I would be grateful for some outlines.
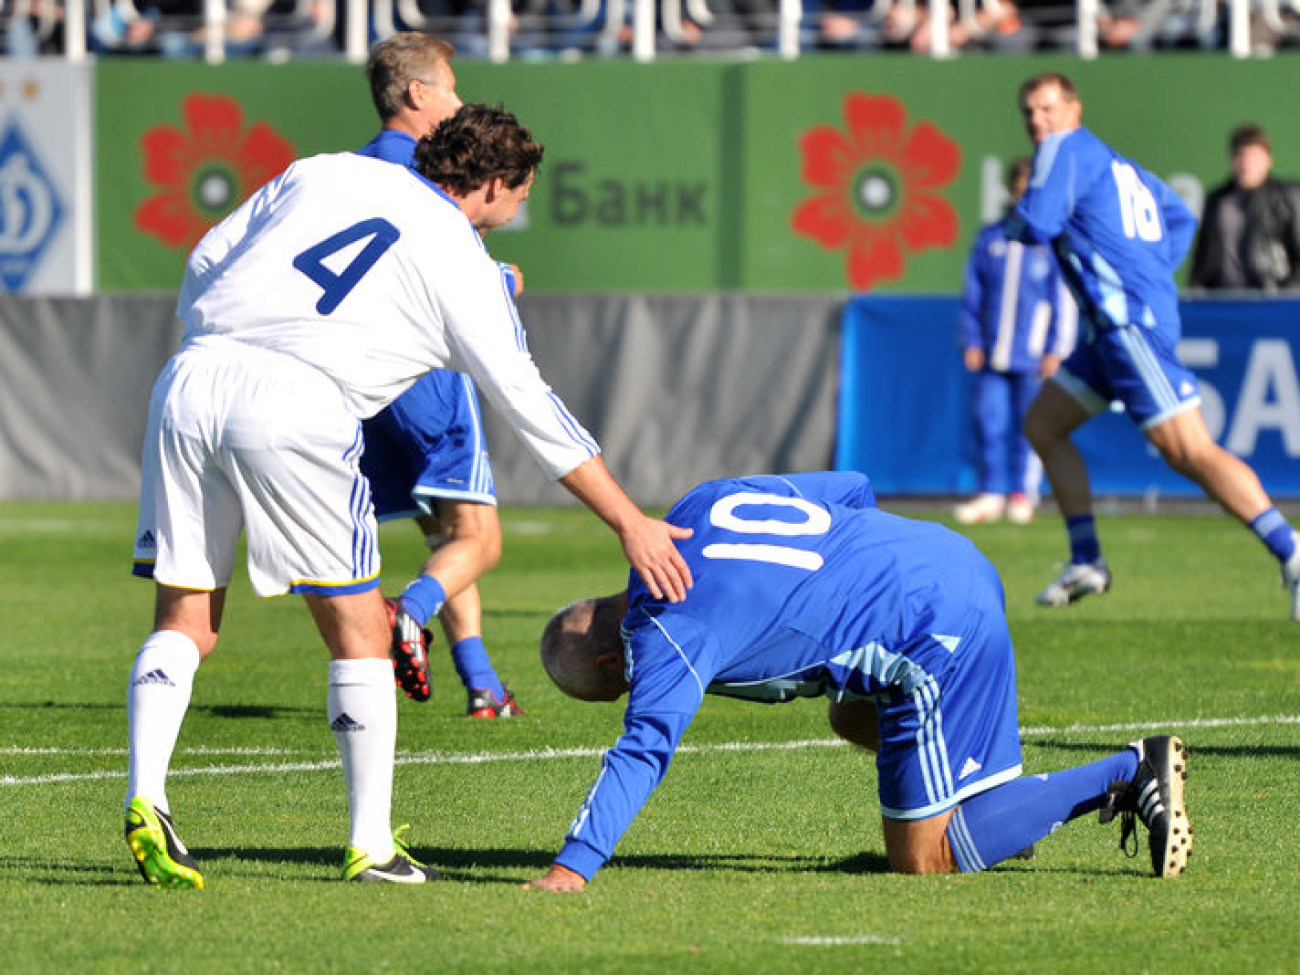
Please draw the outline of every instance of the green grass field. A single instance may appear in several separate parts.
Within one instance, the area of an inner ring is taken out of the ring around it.
[[[1178,732],[1191,749],[1188,805],[1197,843],[1187,874],[1171,882],[1151,878],[1145,844],[1136,860],[1118,851],[1118,828],[1083,818],[1039,844],[1037,857],[973,876],[901,877],[885,873],[873,762],[832,741],[821,701],[770,707],[708,699],[665,781],[587,893],[557,897],[519,889],[546,868],[620,723],[621,707],[572,703],[550,687],[536,660],[536,635],[553,609],[576,597],[620,589],[626,576],[613,537],[583,511],[504,510],[505,558],[482,585],[489,647],[528,713],[510,722],[471,722],[440,636],[435,653],[435,697],[425,706],[401,699],[394,823],[412,822],[414,852],[444,871],[446,881],[423,889],[358,887],[337,881],[347,832],[342,777],[324,716],[326,657],[300,599],[255,600],[241,575],[231,593],[221,647],[200,672],[168,788],[174,815],[208,879],[205,892],[160,891],[142,885],[121,837],[127,671],[150,620],[152,589],[128,575],[132,506],[0,504],[0,926],[7,969],[20,972],[263,971],[601,971],[1180,972],[1297,971],[1300,937],[1294,909],[1300,892],[1300,626],[1288,622],[1275,567],[1244,529],[1224,517],[1107,515],[1099,521],[1117,582],[1113,593],[1063,611],[1037,610],[1032,599],[1064,552],[1061,529],[1052,517],[1025,528],[990,526],[969,531],[1003,573],[1017,649],[1025,767],[1032,774],[1090,761],[1148,733]],[[397,589],[423,558],[417,531],[397,524],[384,529],[387,590]]]

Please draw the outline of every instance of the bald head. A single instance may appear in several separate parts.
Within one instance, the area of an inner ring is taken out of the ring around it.
[[[567,695],[583,701],[614,701],[626,692],[628,686],[624,674],[625,655],[620,630],[621,621],[626,612],[627,596],[624,592],[617,595],[579,600],[557,611],[545,627],[541,640],[541,656],[543,667],[556,686]]]

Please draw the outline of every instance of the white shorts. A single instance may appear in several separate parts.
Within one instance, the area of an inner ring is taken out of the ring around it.
[[[206,338],[175,355],[164,368],[153,390],[143,453],[141,497],[134,551],[135,573],[178,588],[213,590],[230,584],[241,530],[247,533],[247,564],[252,587],[260,597],[302,591],[334,596],[377,588],[380,569],[377,532],[368,483],[358,469],[363,447],[361,428],[332,379],[291,357],[246,347],[227,339]]]

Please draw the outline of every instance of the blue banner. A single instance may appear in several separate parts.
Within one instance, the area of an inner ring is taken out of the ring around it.
[[[958,301],[955,297],[899,297],[859,297],[847,302],[843,317],[836,467],[867,472],[881,494],[963,494],[974,490],[973,447],[970,426],[970,381],[962,365],[957,339]],[[1183,334],[1179,356],[1198,376],[1207,426],[1221,445],[1250,463],[1273,497],[1300,497],[1300,300],[1202,300],[1182,302]],[[1096,494],[1198,497],[1201,489],[1167,468],[1122,411],[1097,416],[1077,432],[1074,439],[1087,460]]]

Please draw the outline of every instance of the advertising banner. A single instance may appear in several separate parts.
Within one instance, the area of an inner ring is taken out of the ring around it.
[[[1280,175],[1300,176],[1300,130],[1292,124],[1290,100],[1261,94],[1292,90],[1294,67],[1284,58],[1240,62],[1226,56],[1169,54],[1158,57],[1105,56],[1092,63],[1064,57],[964,57],[941,61],[899,54],[808,56],[797,61],[625,60],[495,64],[458,58],[453,64],[462,98],[505,105],[547,146],[541,172],[522,218],[488,240],[495,256],[522,266],[530,292],[581,292],[952,293],[960,288],[966,252],[981,225],[1001,215],[1005,164],[1032,149],[1021,127],[1016,94],[1023,79],[1045,69],[1065,70],[1075,78],[1084,97],[1084,124],[1172,184],[1199,211],[1205,191],[1228,175],[1228,132],[1247,117],[1269,128]],[[106,290],[175,288],[184,257],[197,235],[294,156],[360,146],[378,127],[361,66],[334,62],[236,62],[220,65],[106,58],[96,67],[96,132],[99,283]]]
[[[843,319],[836,468],[865,471],[882,494],[962,494],[975,490],[968,379],[956,344],[958,307],[956,298],[875,297],[854,299],[846,305]],[[1206,423],[1217,442],[1255,468],[1268,491],[1276,497],[1300,497],[1300,300],[1218,301],[1183,301],[1183,337],[1178,354],[1197,375]],[[1088,465],[1098,495],[1200,497],[1200,489],[1165,466],[1125,414],[1113,411],[1092,419],[1074,437]]]
[[[259,62],[233,62],[217,66],[144,59],[99,60],[96,89],[96,174],[98,287],[102,291],[179,289],[186,256],[204,232],[300,155],[360,147],[378,130],[362,68],[345,63],[308,63],[280,66]]]
[[[89,66],[68,64],[60,60],[4,58],[0,60],[0,292],[36,294],[87,294],[92,289],[91,78]]]

